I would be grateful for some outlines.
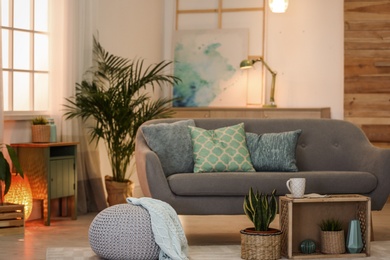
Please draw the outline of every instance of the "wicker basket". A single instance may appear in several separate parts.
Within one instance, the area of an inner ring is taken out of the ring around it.
[[[48,125],[32,125],[32,142],[35,143],[43,143],[50,142],[50,126]]]
[[[248,260],[269,260],[280,259],[281,247],[281,236],[282,232],[280,230],[272,229],[266,232],[262,231],[251,231],[250,229],[240,230],[241,236],[241,258]]]
[[[344,231],[342,230],[340,231],[321,231],[321,252],[325,254],[342,254],[346,252],[345,246]]]

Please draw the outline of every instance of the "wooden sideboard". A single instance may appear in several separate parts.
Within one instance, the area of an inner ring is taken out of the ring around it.
[[[268,108],[258,107],[250,108],[218,107],[176,107],[171,109],[175,112],[172,118],[330,118],[331,116],[330,107],[318,108]]]
[[[26,143],[10,144],[16,151],[22,168],[29,181],[32,191],[33,199],[43,200],[43,214],[44,224],[50,226],[51,208],[51,199],[62,199],[61,202],[65,202],[63,206],[67,203],[66,215],[70,215],[73,220],[77,219],[77,177],[76,168],[77,142],[57,142],[53,143]],[[66,202],[62,200],[66,198]]]

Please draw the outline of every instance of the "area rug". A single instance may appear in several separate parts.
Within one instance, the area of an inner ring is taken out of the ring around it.
[[[241,249],[240,245],[222,245],[218,246],[189,246],[189,256],[190,260],[240,260]],[[46,254],[46,260],[100,260],[90,248],[84,247],[64,247],[60,248],[48,248]],[[360,260],[365,259],[369,260],[373,259],[378,260],[386,260],[390,259],[390,241],[375,241],[371,243],[371,256],[363,258],[343,258],[341,259]],[[330,260],[337,259],[335,258],[321,258]]]

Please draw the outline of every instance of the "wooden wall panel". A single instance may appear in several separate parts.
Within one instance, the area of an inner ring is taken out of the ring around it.
[[[390,0],[344,0],[344,20],[345,24],[344,43],[344,110],[345,120],[355,123],[361,127],[371,141],[381,146],[390,146]]]

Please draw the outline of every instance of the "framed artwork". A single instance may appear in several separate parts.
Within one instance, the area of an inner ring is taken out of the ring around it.
[[[173,87],[173,97],[177,99],[173,103],[173,107],[192,107],[245,106],[247,101],[247,74],[242,72],[239,67],[240,62],[248,56],[248,40],[249,34],[248,29],[219,29],[215,30],[186,30],[176,31],[174,39],[174,75],[182,80]]]

